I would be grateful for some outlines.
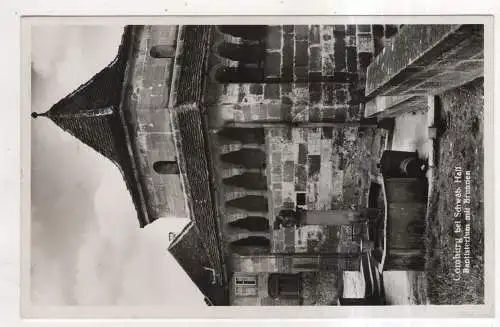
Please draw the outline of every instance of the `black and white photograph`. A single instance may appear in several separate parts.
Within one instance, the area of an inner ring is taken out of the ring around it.
[[[40,307],[130,306],[185,307],[193,313],[229,306],[307,306],[335,308],[426,307],[453,305],[458,315],[463,305],[486,305],[485,258],[485,132],[489,127],[485,114],[485,31],[489,25],[478,19],[476,23],[457,24],[457,19],[428,24],[396,17],[358,20],[321,19],[271,24],[213,24],[136,24],[38,23],[29,25],[30,109],[23,111],[30,134],[30,204],[22,237],[30,242],[24,304]]]

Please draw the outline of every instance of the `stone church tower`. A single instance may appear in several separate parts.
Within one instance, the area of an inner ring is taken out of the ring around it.
[[[173,242],[169,250],[201,290],[209,305],[294,305],[319,303],[317,292],[327,291],[328,304],[334,303],[342,270],[360,270],[362,247],[360,241],[367,232],[365,222],[356,215],[367,206],[366,197],[369,188],[360,135],[363,130],[376,128],[376,120],[365,119],[363,113],[365,74],[371,59],[398,30],[396,25],[277,25],[273,26],[126,26],[117,58],[88,82],[53,106],[48,112],[32,116],[46,116],[65,130],[115,163],[121,171],[136,208],[141,228],[161,217],[188,216],[192,221]],[[294,222],[280,222],[286,215],[293,216]]]

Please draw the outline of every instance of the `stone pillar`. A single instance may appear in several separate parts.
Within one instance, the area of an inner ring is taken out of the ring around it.
[[[346,225],[352,222],[355,218],[356,212],[352,210],[332,210],[324,211],[308,210],[305,215],[304,223],[308,225]]]
[[[370,219],[374,219],[379,218],[380,210],[375,208],[363,208],[365,209],[355,210],[346,209],[340,210],[329,210],[325,211],[309,210],[300,210],[296,211],[290,210],[282,210],[280,214],[284,219],[296,219],[300,224],[311,225],[346,225],[357,222],[361,222]]]

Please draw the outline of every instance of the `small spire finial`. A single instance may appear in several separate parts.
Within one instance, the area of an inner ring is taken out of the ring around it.
[[[32,112],[31,114],[32,118],[36,118],[42,116],[47,116],[47,113],[46,112],[42,113]]]

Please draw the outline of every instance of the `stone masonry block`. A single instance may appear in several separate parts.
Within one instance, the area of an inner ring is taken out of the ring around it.
[[[329,75],[334,75],[335,71],[335,58],[334,54],[324,54],[322,60],[322,74],[326,76]]]
[[[298,157],[297,161],[299,165],[300,164],[305,165],[307,162],[307,145],[303,143],[300,143],[298,146]]]
[[[284,209],[292,210],[295,209],[295,203],[293,199],[289,197],[288,197],[284,199],[283,206]]]
[[[298,67],[305,67],[307,66],[309,61],[309,57],[308,50],[309,44],[307,40],[299,41],[297,40],[295,43],[295,66]]]
[[[314,106],[310,108],[309,113],[309,121],[312,122],[320,122],[321,120],[321,110],[318,106]]]
[[[349,46],[347,47],[346,48],[346,57],[347,71],[350,72],[356,72],[357,70],[357,48],[354,46]]]
[[[300,165],[296,165],[296,170],[295,175],[296,173],[295,187],[295,191],[299,191],[304,192],[306,191],[307,179],[307,175],[306,166],[301,164]]]
[[[322,58],[321,51],[321,47],[317,46],[311,46],[310,49],[310,53],[309,68],[310,72],[321,72]]]
[[[284,95],[289,95],[292,91],[292,83],[281,83],[281,94]]]
[[[281,152],[273,152],[271,155],[271,160],[273,164],[277,163],[281,164],[282,156]]]
[[[282,80],[289,81],[293,80],[293,72],[294,50],[294,42],[292,36],[286,34],[284,37],[283,47],[282,66]]]
[[[308,155],[309,173],[309,177],[311,177],[319,174],[321,165],[321,156],[319,155],[310,155],[309,157]]]
[[[320,25],[311,25],[309,36],[309,40],[311,44],[319,44],[320,42]]]
[[[267,99],[280,99],[280,88],[279,84],[267,84],[265,85],[264,98]]]
[[[346,59],[345,38],[345,33],[343,32],[335,32],[335,43],[334,47],[335,59],[335,71],[345,71],[346,65]]]
[[[274,191],[273,194],[273,200],[275,205],[277,206],[281,206],[283,200],[282,196],[282,192],[280,191]]]
[[[366,69],[370,64],[372,60],[373,54],[369,52],[358,52],[358,62],[360,67]]]
[[[272,119],[277,119],[282,117],[282,113],[281,104],[277,103],[271,103],[266,105],[267,109],[268,107],[267,113],[268,113],[267,117],[263,117],[259,119],[261,120],[264,120],[269,118]]]
[[[324,56],[327,55],[332,55],[332,57],[334,56],[335,48],[335,42],[333,38],[332,40],[326,41],[321,44],[323,57]]]
[[[357,43],[357,41],[356,36],[352,36],[348,35],[345,38],[346,47],[347,46],[352,47],[356,47]]]
[[[281,53],[275,52],[273,53],[269,53],[266,55],[264,72],[266,77],[279,77],[281,72]]]
[[[321,102],[322,96],[322,84],[320,83],[312,83],[310,84],[309,85],[309,100],[311,104],[316,104]]]
[[[356,33],[356,25],[346,25],[346,35],[355,35]]]
[[[261,84],[250,84],[249,90],[251,94],[259,95],[263,94],[263,85]]]
[[[360,33],[371,33],[372,29],[371,31],[371,25],[357,25],[357,32]]]
[[[281,26],[269,26],[268,29],[268,34],[266,42],[267,49],[272,50],[280,50],[281,48],[282,33],[282,29]]]
[[[294,25],[283,25],[283,33],[286,34],[292,34],[293,36],[294,32]]]
[[[284,182],[294,182],[294,165],[295,165],[294,161],[286,161],[284,164]]]
[[[322,42],[324,42],[331,41],[333,38],[334,26],[332,25],[322,25],[321,28],[321,36]]]
[[[348,100],[348,94],[347,90],[339,89],[341,90],[336,90],[335,93],[336,100],[336,104],[346,104]]]
[[[331,127],[323,127],[322,130],[322,138],[325,139],[332,139],[333,137],[333,128]]]
[[[439,61],[446,52],[455,50],[464,42],[471,42],[471,44],[477,44],[478,49],[482,49],[483,39],[483,35],[482,26],[466,24],[464,25],[406,25],[399,30],[394,39],[391,46],[380,53],[369,68],[367,74],[367,80],[366,93],[371,96],[380,94],[383,95],[386,90],[391,90],[394,86],[402,83],[403,81],[417,77],[423,68],[427,68],[435,64],[443,65]],[[451,88],[455,85],[449,84],[448,87]],[[471,46],[466,48],[471,51]],[[419,39],[419,43],[414,41]]]
[[[323,108],[323,119],[328,120],[333,120],[333,119],[335,116],[335,108],[331,106],[328,106]]]
[[[340,86],[330,83],[324,83],[322,87],[323,89],[322,97],[322,101],[325,106],[332,106],[337,103],[336,102],[336,91],[339,87]]]
[[[309,68],[307,67],[295,67],[294,71],[295,81],[303,83],[307,83],[309,80]]]
[[[358,34],[357,39],[357,44],[358,52],[364,52],[373,53],[374,51],[374,45],[372,36],[369,34]]]
[[[295,36],[296,40],[307,40],[309,35],[309,26],[307,25],[295,25]]]

